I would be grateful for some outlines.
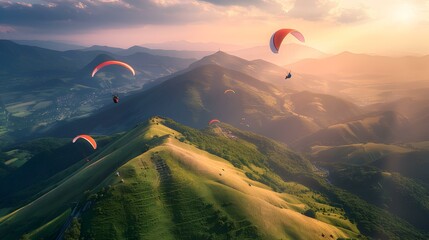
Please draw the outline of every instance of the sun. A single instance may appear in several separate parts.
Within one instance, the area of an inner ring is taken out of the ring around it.
[[[408,23],[413,21],[416,17],[416,13],[417,13],[415,6],[411,5],[413,4],[406,3],[402,3],[395,8],[393,14],[393,18],[397,21],[404,23]]]

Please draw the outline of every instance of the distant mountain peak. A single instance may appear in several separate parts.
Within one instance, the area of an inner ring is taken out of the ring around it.
[[[205,59],[222,58],[227,58],[239,60],[248,62],[249,61],[242,58],[236,56],[220,50],[219,50],[214,53],[210,55],[208,55],[201,59],[201,60]]]
[[[128,50],[141,50],[145,49],[148,50],[149,48],[141,46],[135,45],[130,47],[129,46]]]
[[[91,61],[89,65],[93,64],[97,64],[97,65],[102,62],[104,61],[115,60],[115,58],[107,54],[102,53],[102,54],[97,55],[94,59],[94,60]]]
[[[220,50],[219,50],[216,52],[214,53],[217,54],[223,55],[234,56],[232,55],[227,53],[227,52]]]
[[[83,68],[79,71],[78,76],[89,76],[89,74],[96,66],[105,61],[114,60],[115,60],[115,58],[107,54],[102,53],[102,54],[97,55],[96,57]]]

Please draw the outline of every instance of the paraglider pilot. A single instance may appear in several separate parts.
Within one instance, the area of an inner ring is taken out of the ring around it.
[[[119,101],[119,97],[117,95],[113,95],[113,101],[114,103],[118,103]]]
[[[292,77],[292,75],[290,71],[285,78],[286,79],[288,79]]]

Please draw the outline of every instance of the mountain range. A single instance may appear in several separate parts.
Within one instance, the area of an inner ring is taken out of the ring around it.
[[[57,51],[0,40],[0,233],[3,239],[50,239],[54,238],[117,239],[367,239],[428,239],[429,230],[429,180],[425,170],[429,165],[429,134],[427,126],[429,119],[426,72],[427,57],[409,57],[397,58],[347,53],[330,56],[323,55],[284,66],[279,66],[261,59],[248,60],[225,52],[206,53],[194,58],[179,58],[162,54],[192,54],[188,51],[155,50],[136,46],[128,49],[94,46],[83,50]],[[99,62],[116,59],[126,61],[137,70],[135,79],[124,69],[111,67],[91,78],[89,73]],[[94,136],[99,146],[94,150],[84,140],[71,143],[72,137],[83,133]],[[114,105],[110,98],[113,93],[119,94],[120,102]],[[293,78],[284,79],[289,70]]]
[[[8,129],[8,134],[2,137],[0,145],[11,138],[27,136],[37,129],[50,124],[60,119],[77,117],[89,114],[94,110],[105,105],[114,92],[123,94],[140,89],[142,85],[147,82],[172,73],[188,67],[195,60],[151,55],[147,53],[135,53],[131,55],[124,56],[102,51],[84,51],[80,50],[58,51],[31,46],[17,44],[11,41],[0,40],[0,100],[2,127]],[[91,78],[90,73],[101,61],[116,59],[126,61],[133,65],[138,74],[133,79],[129,73],[120,68],[112,67],[98,74],[95,78]],[[110,81],[114,78],[122,80]]]
[[[64,134],[77,131],[76,127],[82,131],[98,133],[110,133],[126,129],[134,125],[140,121],[154,115],[166,116],[188,125],[200,128],[206,126],[209,120],[215,118],[232,124],[237,127],[246,128],[284,142],[290,142],[297,138],[314,132],[333,123],[356,116],[362,112],[360,108],[350,103],[335,97],[307,92],[291,92],[287,94],[283,93],[280,87],[269,83],[269,81],[278,82],[272,75],[258,70],[269,64],[262,61],[250,62],[222,52],[217,53],[192,64],[183,74],[175,76],[150,89],[131,96],[122,102],[121,107],[115,106],[109,106],[90,116],[60,127],[60,131]],[[266,76],[265,82],[249,76]],[[234,89],[235,94],[224,94],[225,89]],[[339,110],[341,110],[338,114],[333,114]]]

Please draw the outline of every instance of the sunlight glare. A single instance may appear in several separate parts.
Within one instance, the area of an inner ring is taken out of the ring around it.
[[[408,23],[413,21],[416,16],[416,11],[414,6],[408,3],[402,3],[396,7],[393,14],[394,19],[403,23]]]

